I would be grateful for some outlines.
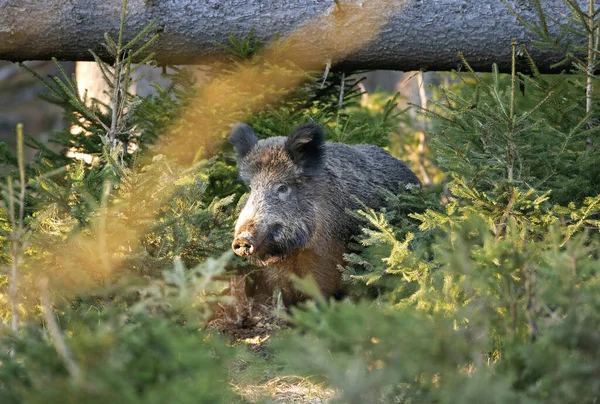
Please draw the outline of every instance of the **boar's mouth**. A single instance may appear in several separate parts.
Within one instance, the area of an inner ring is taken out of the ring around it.
[[[255,252],[247,257],[248,261],[254,265],[264,266],[282,261],[296,253],[307,245],[311,237],[311,232],[306,229],[295,229],[295,231],[286,230],[284,225],[280,224],[273,225],[268,233],[260,242],[256,243],[256,248]]]
[[[259,256],[253,256],[247,257],[248,262],[253,265],[258,266],[264,267],[275,263],[280,262],[287,258],[289,256],[281,256],[271,255],[265,254],[267,255]]]
[[[249,263],[259,266],[266,266],[284,260],[294,253],[296,251],[286,251],[282,250],[279,246],[273,245],[263,246],[263,248],[259,248],[255,253],[251,255],[246,257]]]

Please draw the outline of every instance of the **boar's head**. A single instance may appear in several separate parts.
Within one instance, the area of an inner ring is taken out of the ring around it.
[[[266,265],[284,259],[304,247],[310,242],[316,227],[319,191],[317,183],[324,164],[324,145],[323,132],[319,126],[309,123],[298,127],[286,137],[273,137],[259,141],[251,128],[244,124],[238,124],[233,128],[229,138],[237,153],[239,177],[250,189],[249,195],[237,221],[232,248],[237,255],[246,256],[254,265]]]

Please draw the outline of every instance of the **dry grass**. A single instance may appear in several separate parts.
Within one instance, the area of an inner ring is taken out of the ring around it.
[[[314,383],[308,378],[296,376],[283,376],[273,378],[265,383],[257,384],[234,385],[233,389],[241,395],[245,399],[251,402],[257,402],[267,400],[267,402],[276,403],[326,403],[337,394],[335,390],[326,387],[321,383]]]

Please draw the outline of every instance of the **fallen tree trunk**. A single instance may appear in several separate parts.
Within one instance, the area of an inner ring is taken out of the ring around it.
[[[217,43],[226,43],[229,32],[240,38],[245,37],[253,26],[258,39],[268,44],[278,32],[284,37],[295,36],[302,39],[298,45],[297,53],[323,66],[329,59],[339,68],[357,69],[424,70],[448,70],[460,67],[459,51],[463,52],[475,70],[490,71],[492,63],[497,63],[502,71],[510,70],[511,39],[527,44],[534,38],[499,0],[364,0],[360,4],[355,1],[291,0],[215,0],[199,1],[131,0],[128,6],[126,33],[129,39],[155,18],[162,32],[160,38],[152,48],[160,64],[200,64],[209,59],[223,57],[225,51]],[[60,60],[91,60],[89,48],[104,57],[106,53],[102,46],[104,31],[117,37],[122,0],[0,0],[0,59],[16,61],[56,58]],[[533,1],[509,0],[509,4],[527,21],[538,21]],[[530,50],[540,69],[546,71],[561,58],[559,54]],[[548,16],[564,21],[565,7],[562,0],[544,0],[543,7]],[[558,27],[550,25],[551,32],[558,32]]]

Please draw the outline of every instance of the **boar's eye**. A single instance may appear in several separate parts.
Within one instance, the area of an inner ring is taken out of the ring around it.
[[[289,186],[285,184],[279,184],[276,189],[279,197],[282,198],[286,197],[290,190]]]

